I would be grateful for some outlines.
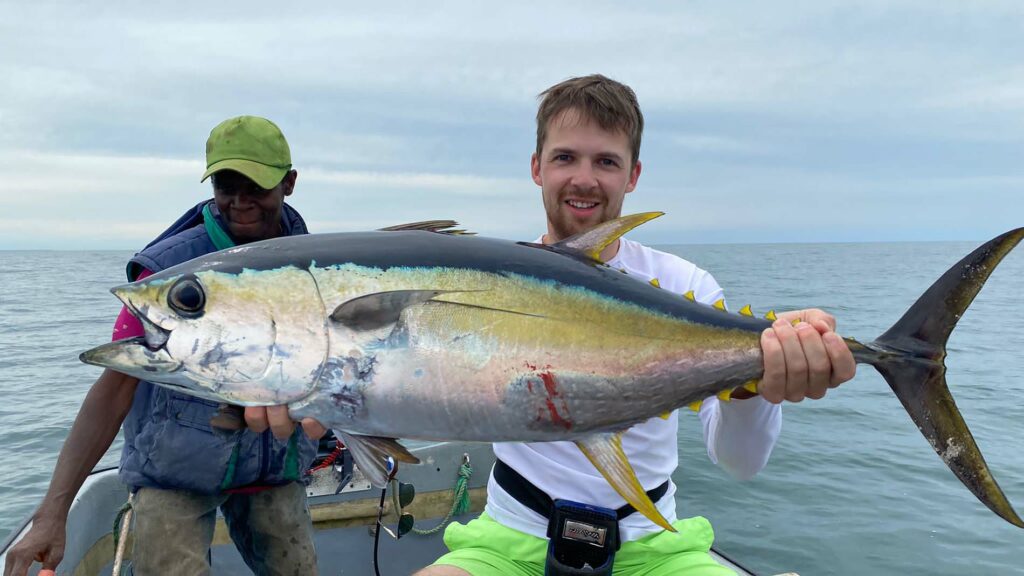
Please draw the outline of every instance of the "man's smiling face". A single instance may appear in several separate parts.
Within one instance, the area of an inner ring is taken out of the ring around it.
[[[272,189],[263,189],[246,176],[231,170],[224,170],[214,175],[214,196],[217,206],[229,227],[232,235],[240,242],[249,242],[278,237],[281,233],[281,221],[284,198],[292,193],[295,180],[295,172],[291,171]]]
[[[547,135],[540,153],[532,156],[531,167],[533,179],[541,188],[548,224],[548,242],[558,241],[620,216],[624,197],[635,188],[641,170],[640,161],[631,166],[631,151],[628,137],[623,131],[607,131],[590,119],[582,116],[574,109],[569,109],[551,119],[547,128]]]

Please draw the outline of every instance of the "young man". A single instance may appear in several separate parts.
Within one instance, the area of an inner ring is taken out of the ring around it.
[[[533,179],[540,187],[547,217],[547,232],[540,241],[551,244],[621,215],[624,196],[635,189],[641,172],[639,157],[643,118],[631,88],[599,75],[567,80],[543,92],[537,119],[537,148],[530,163]],[[616,511],[624,502],[573,443],[566,442],[494,444],[498,461],[488,483],[488,500],[484,515],[466,524],[451,524],[444,536],[450,551],[419,575],[544,574],[548,548],[547,534],[550,514],[540,515],[536,502],[523,497],[541,492],[552,500],[566,500]],[[756,395],[741,391],[729,404],[710,397],[699,409],[709,456],[736,478],[749,478],[761,470],[767,461],[781,427],[781,402],[824,397],[826,390],[854,377],[855,362],[835,330],[835,320],[819,309],[785,313],[762,336],[765,370]],[[616,574],[731,575],[708,554],[714,535],[706,519],[699,517],[677,520],[671,474],[678,464],[676,412],[665,418],[655,418],[633,427],[623,435],[622,445],[641,483],[679,534],[667,533],[640,514],[620,511],[618,529],[622,544],[612,561]],[[681,294],[692,292],[697,301],[710,305],[724,297],[721,289],[709,273],[680,258],[622,239],[604,249],[603,261],[643,281],[657,280],[661,288]],[[571,552],[565,565],[572,566]]]
[[[109,447],[123,421],[125,439],[119,475],[133,492],[134,526],[133,571],[138,576],[179,574],[191,576],[210,573],[208,558],[218,506],[224,514],[232,538],[249,567],[259,574],[317,574],[316,560],[302,477],[317,452],[315,440],[294,429],[285,407],[251,408],[244,413],[249,430],[215,433],[209,422],[218,413],[217,404],[182,394],[106,369],[90,390],[61,451],[48,492],[33,518],[31,531],[8,555],[4,575],[24,576],[34,560],[53,570],[63,557],[68,510],[83,481]],[[302,217],[283,200],[292,194],[298,173],[292,169],[289,146],[279,128],[267,119],[249,116],[228,119],[213,129],[207,142],[207,169],[202,178],[213,177],[213,199],[200,202],[128,262],[128,279],[133,281],[198,256],[240,244],[282,236],[308,233]],[[114,325],[114,339],[143,335],[143,326],[124,308]],[[325,432],[311,421],[302,424],[313,438]]]

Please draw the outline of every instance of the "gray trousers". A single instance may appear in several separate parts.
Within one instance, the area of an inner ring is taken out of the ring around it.
[[[211,571],[208,555],[214,532],[217,508],[222,510],[232,539],[245,562],[256,576],[301,575],[317,575],[317,567],[311,519],[306,504],[305,488],[301,483],[293,483],[247,495],[240,494],[204,495],[183,491],[141,488],[134,495],[134,542],[131,558],[134,576],[179,575],[188,576],[209,575]]]

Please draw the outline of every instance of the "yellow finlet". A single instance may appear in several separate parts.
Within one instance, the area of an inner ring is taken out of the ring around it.
[[[770,310],[765,316],[766,319],[774,322],[777,318],[776,314],[774,310]]]
[[[556,243],[551,247],[571,250],[577,253],[582,253],[595,261],[601,262],[600,256],[603,249],[610,245],[625,233],[642,224],[664,214],[663,212],[648,212],[624,216],[603,223],[591,229]]]
[[[748,304],[739,310],[739,314],[744,316],[753,317],[754,315],[752,311],[751,306]]]
[[[688,300],[692,302],[695,302],[695,295],[693,290],[691,290],[682,295]]]
[[[715,301],[712,306],[716,309],[722,311],[726,311],[725,303],[724,299],[720,299],[716,301]]]
[[[668,420],[671,414],[671,410],[660,415],[660,418],[664,420]]]
[[[791,325],[795,327],[796,326],[802,321],[800,318],[794,318],[794,319],[790,321]]]
[[[665,519],[646,493],[638,479],[622,448],[621,433],[597,434],[574,441],[588,459],[616,491],[639,512],[656,524],[669,531],[676,532],[675,528]]]
[[[716,395],[720,401],[727,402],[731,401],[731,396],[732,390],[728,389],[720,392]]]
[[[757,388],[759,381],[758,379],[752,379],[744,384],[742,387],[744,389],[751,393],[755,394],[759,393]]]
[[[660,283],[658,279],[659,278],[652,278],[649,283],[653,286],[659,288],[660,288]]]
[[[688,406],[689,409],[694,412],[699,412],[702,406],[703,402],[702,400],[691,402]]]

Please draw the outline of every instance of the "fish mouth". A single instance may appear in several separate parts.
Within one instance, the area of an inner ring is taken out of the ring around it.
[[[170,338],[171,330],[164,328],[148,317],[149,308],[148,303],[138,307],[132,300],[133,284],[129,284],[111,289],[112,294],[116,296],[133,316],[140,321],[144,330],[144,342],[134,342],[146,346],[152,353],[161,350]]]
[[[116,287],[110,290],[125,306],[125,308],[143,325],[144,335],[112,341],[81,353],[78,358],[84,363],[109,369],[144,380],[153,381],[178,381],[181,377],[175,374],[182,370],[182,363],[174,359],[166,348],[173,329],[160,326],[158,320],[150,318],[153,313],[159,318],[159,311],[149,305],[153,288],[146,283],[137,282]]]
[[[151,321],[143,314],[140,312],[131,311],[140,321],[143,325],[145,335],[139,339],[144,340],[142,344],[148,348],[151,352],[156,352],[163,349],[170,338],[171,330],[165,329]]]
[[[173,359],[162,347],[153,350],[142,336],[109,342],[80,354],[79,359],[84,363],[116,371],[187,395],[200,397],[212,401],[224,401],[221,397],[210,391],[194,385],[183,371],[183,364]]]
[[[86,351],[80,354],[79,359],[84,363],[110,369],[142,379],[150,379],[162,374],[169,374],[180,371],[181,363],[171,358],[162,344],[155,348],[147,341],[146,337],[140,336],[109,342]]]

